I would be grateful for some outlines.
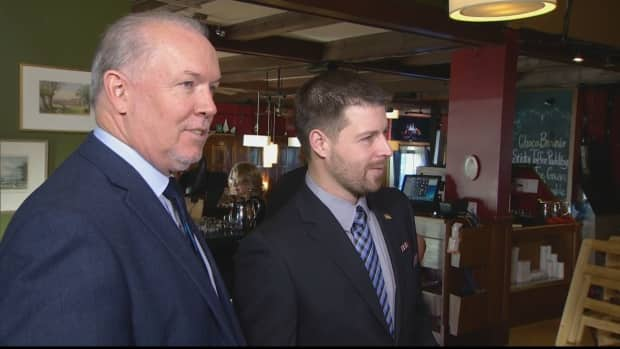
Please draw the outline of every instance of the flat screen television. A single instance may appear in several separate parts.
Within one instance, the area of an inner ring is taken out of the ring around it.
[[[441,182],[441,176],[414,174],[409,174],[404,177],[401,190],[409,199],[411,203],[415,213],[431,213],[438,209],[439,193]]]
[[[430,143],[435,134],[435,129],[434,120],[429,117],[412,117],[402,116],[397,119],[392,120],[391,135],[391,139],[394,140],[408,142],[425,142]]]

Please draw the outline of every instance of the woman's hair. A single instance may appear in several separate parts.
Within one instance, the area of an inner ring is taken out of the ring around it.
[[[235,186],[236,184],[243,183],[247,184],[249,188],[249,196],[262,196],[262,177],[261,172],[254,164],[247,162],[239,162],[234,165],[230,171],[228,178],[228,184],[229,188]]]

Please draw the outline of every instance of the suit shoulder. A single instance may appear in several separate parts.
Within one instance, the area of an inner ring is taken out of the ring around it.
[[[291,201],[289,203],[276,212],[273,216],[265,218],[265,219],[257,229],[256,231],[268,238],[275,237],[281,234],[284,234],[292,228],[300,224],[301,219],[299,216],[298,211]]]
[[[308,222],[302,215],[302,211],[306,209],[307,198],[301,189],[292,194],[292,198],[282,207],[271,216],[267,216],[263,221],[251,234],[260,235],[260,238],[270,242],[274,246],[286,246],[299,241],[301,236],[308,226]]]
[[[392,187],[384,187],[376,192],[369,194],[373,199],[384,201],[395,201],[401,203],[408,202],[408,199],[404,193],[397,189]]]

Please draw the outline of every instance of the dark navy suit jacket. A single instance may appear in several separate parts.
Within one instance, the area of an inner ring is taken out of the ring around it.
[[[422,300],[419,264],[417,260],[417,244],[414,219],[410,205],[405,195],[393,188],[385,188],[367,196],[368,207],[375,213],[384,236],[395,279],[395,332],[393,338],[389,332],[377,296],[360,257],[331,211],[303,184],[288,203],[241,242],[236,256],[235,277],[235,303],[248,343],[252,345],[339,345],[352,346],[436,345],[431,330],[431,321],[427,308]]]
[[[90,134],[85,141],[22,205],[11,220],[0,247],[0,345],[241,345],[245,343],[226,290],[208,249],[201,236],[201,243],[213,269],[219,297],[207,289],[212,286],[204,265],[193,253],[191,247],[149,186],[129,164]]]

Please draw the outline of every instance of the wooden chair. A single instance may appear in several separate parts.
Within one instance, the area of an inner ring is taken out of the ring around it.
[[[618,296],[620,289],[620,241],[614,238],[608,241],[589,239],[583,241],[574,271],[556,339],[556,346],[580,345],[586,327],[594,329],[598,345],[620,345],[620,305]],[[606,261],[602,266],[591,264],[594,252],[605,253]],[[596,297],[591,290],[592,285],[600,287],[603,291]]]

